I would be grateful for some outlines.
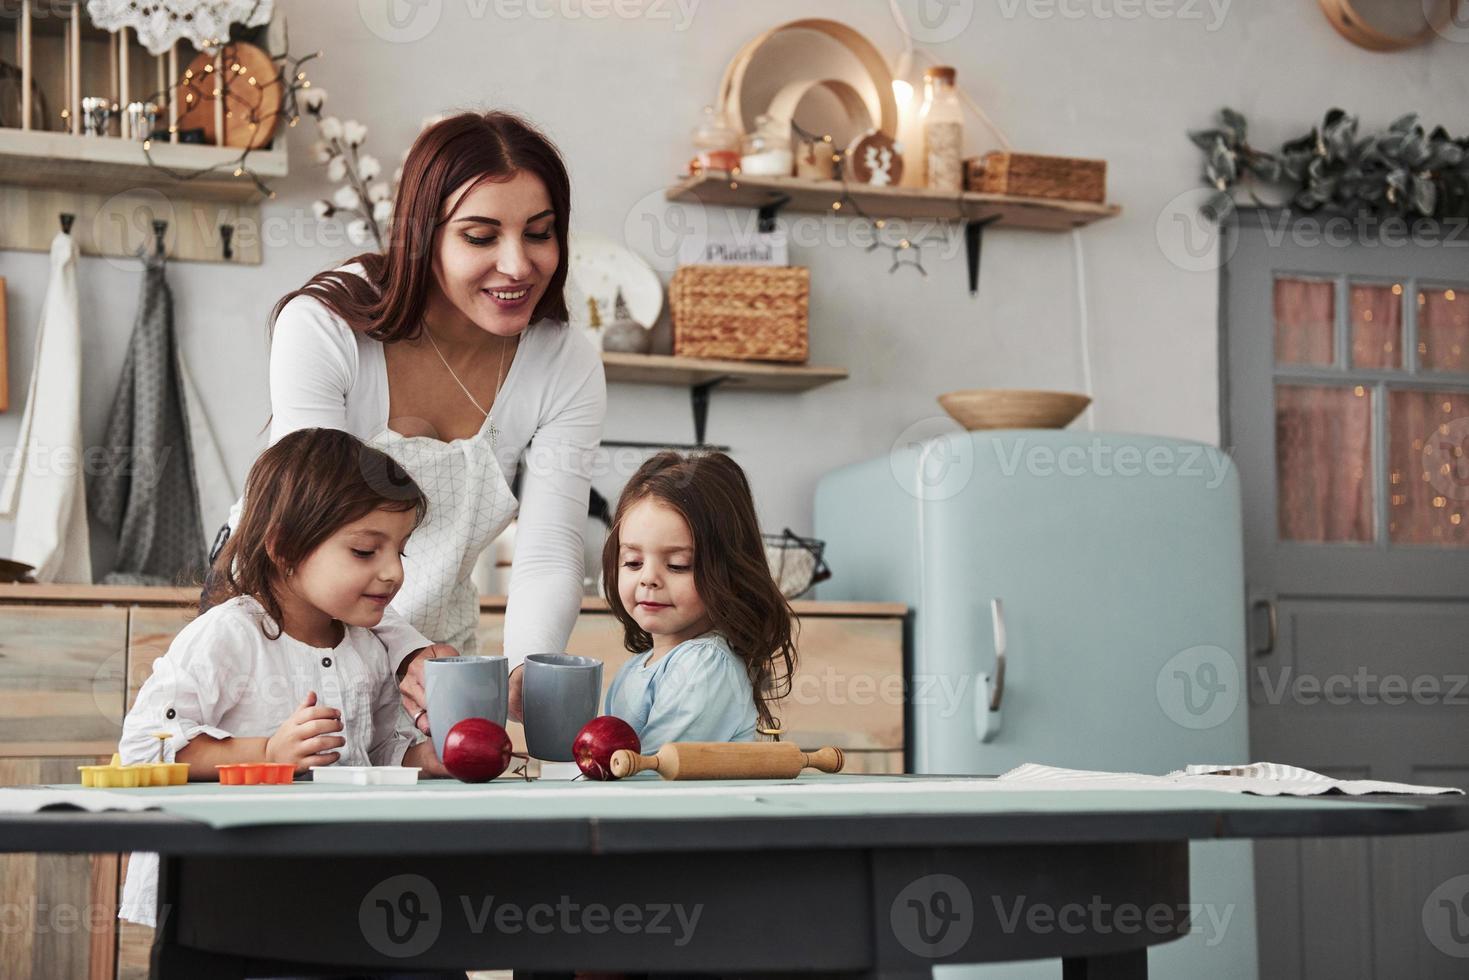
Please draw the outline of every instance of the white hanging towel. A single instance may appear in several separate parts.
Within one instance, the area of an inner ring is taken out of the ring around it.
[[[80,332],[76,278],[77,248],[70,234],[58,233],[52,244],[50,255],[51,275],[36,336],[34,365],[12,463],[0,496],[0,516],[15,520],[14,540],[10,558],[35,566],[35,578],[41,582],[91,583],[92,579],[85,494],[83,446],[81,424],[81,371]]]

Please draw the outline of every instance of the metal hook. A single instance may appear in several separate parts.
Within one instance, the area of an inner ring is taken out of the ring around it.
[[[234,226],[230,224],[220,224],[220,232],[222,244],[222,252],[223,258],[227,261],[232,260],[233,256],[232,243],[232,235],[234,230]]]
[[[152,225],[155,242],[155,254],[159,256],[163,256],[166,250],[164,240],[168,224],[168,222],[163,220],[153,220]]]
[[[60,213],[59,215],[62,232],[69,235],[76,215],[69,213]]]

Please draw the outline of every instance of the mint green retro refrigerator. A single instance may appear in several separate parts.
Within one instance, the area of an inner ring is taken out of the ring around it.
[[[909,759],[915,773],[999,774],[1026,761],[1075,768],[1164,773],[1192,763],[1248,762],[1241,515],[1237,475],[1228,457],[1214,447],[1156,437],[1050,430],[953,433],[897,447],[888,455],[839,469],[820,479],[815,500],[815,535],[824,541],[833,578],[818,589],[821,599],[903,601],[913,610],[909,683]],[[1192,934],[1150,950],[1152,976],[1250,980],[1257,975],[1252,859],[1249,842],[1210,842],[1191,846],[1191,891],[1200,913]],[[1060,978],[1059,960],[977,967],[940,967],[937,976]]]

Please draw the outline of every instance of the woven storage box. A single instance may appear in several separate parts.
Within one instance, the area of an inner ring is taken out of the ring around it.
[[[674,354],[678,356],[792,362],[805,362],[808,358],[809,269],[802,267],[775,267],[720,265],[688,265],[677,269],[670,284],[670,300],[673,320]]]
[[[971,191],[1029,197],[1101,203],[1105,201],[1106,161],[1101,161],[997,151],[966,161],[966,188]]]

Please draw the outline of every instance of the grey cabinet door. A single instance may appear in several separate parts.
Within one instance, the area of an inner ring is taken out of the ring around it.
[[[1252,650],[1248,659],[1252,756],[1345,776],[1469,787],[1469,375],[1469,229],[1450,225],[1416,237],[1393,225],[1373,228],[1271,211],[1245,211],[1224,240],[1221,298],[1224,440],[1235,456],[1242,480]],[[1469,838],[1258,842],[1256,850],[1261,976],[1307,978],[1460,977],[1469,972]]]

